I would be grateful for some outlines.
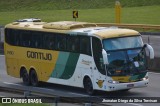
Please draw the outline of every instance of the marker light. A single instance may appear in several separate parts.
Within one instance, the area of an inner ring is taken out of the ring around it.
[[[120,82],[118,81],[109,80],[108,82],[114,84],[118,84]]]

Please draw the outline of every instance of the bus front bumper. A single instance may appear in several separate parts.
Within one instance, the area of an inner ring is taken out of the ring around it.
[[[115,91],[129,89],[142,87],[146,87],[148,84],[149,80],[148,79],[146,80],[136,82],[124,83],[110,84],[108,84],[107,92],[108,91]]]

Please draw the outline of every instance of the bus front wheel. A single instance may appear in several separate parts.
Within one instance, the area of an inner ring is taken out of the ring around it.
[[[22,74],[22,76],[23,84],[27,86],[30,85],[29,75],[28,74],[26,69],[23,69]]]
[[[32,86],[38,86],[39,83],[36,71],[35,70],[31,70],[30,73],[30,79]]]
[[[87,76],[84,80],[84,88],[89,95],[93,95],[94,94],[93,85],[90,78],[88,77]]]

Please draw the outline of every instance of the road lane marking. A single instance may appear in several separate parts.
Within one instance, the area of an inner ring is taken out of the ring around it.
[[[66,92],[70,94],[71,94],[84,96],[88,96],[89,95],[83,94],[76,93],[70,92]]]
[[[0,95],[0,97],[5,97],[7,96]]]
[[[46,88],[34,87],[42,90],[46,90],[55,91],[54,89],[50,89]]]
[[[3,83],[11,85],[17,85],[21,86],[23,85],[13,83],[7,82],[3,82]]]
[[[5,55],[0,55],[0,56],[4,56]]]
[[[136,106],[142,106],[144,105],[133,103],[125,103],[128,104]]]

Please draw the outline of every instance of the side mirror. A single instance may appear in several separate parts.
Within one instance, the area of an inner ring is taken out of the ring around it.
[[[109,64],[108,60],[107,53],[103,48],[102,50],[103,62],[104,64],[108,65]]]
[[[145,44],[145,45],[149,51],[150,54],[149,55],[150,59],[154,59],[154,50],[152,46],[148,44]]]

